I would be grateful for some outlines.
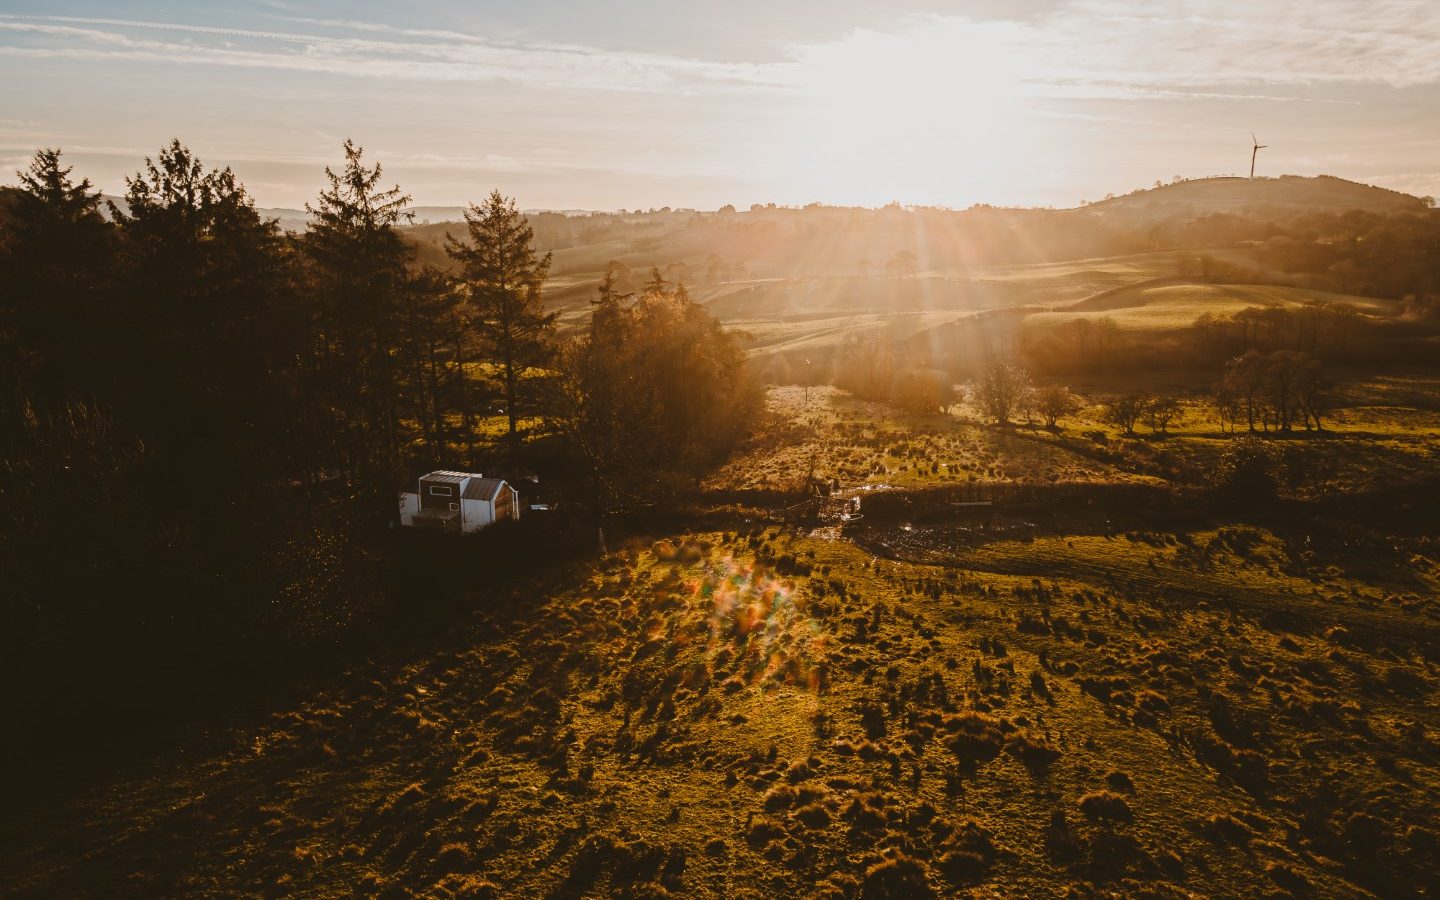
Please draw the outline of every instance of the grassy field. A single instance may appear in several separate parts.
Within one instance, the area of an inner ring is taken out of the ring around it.
[[[1184,328],[1204,314],[1225,318],[1248,308],[1261,307],[1298,308],[1308,304],[1320,302],[1350,305],[1367,314],[1381,316],[1393,315],[1396,306],[1392,301],[1276,286],[1196,283],[1168,283],[1130,288],[1079,301],[1062,310],[1032,314],[1026,318],[1026,326],[1035,329],[1053,328],[1080,319],[1111,318],[1121,330],[1163,332]]]
[[[880,275],[805,273],[708,281],[702,278],[688,286],[692,296],[728,326],[746,335],[743,344],[752,356],[806,353],[824,356],[852,335],[879,328],[899,343],[944,324],[980,314],[1011,310],[1023,316],[1022,329],[1034,335],[1078,320],[1108,317],[1126,332],[1159,334],[1187,327],[1203,314],[1222,317],[1253,307],[1297,308],[1315,302],[1347,304],[1370,316],[1393,317],[1397,304],[1371,298],[1276,286],[1203,283],[1178,277],[1186,255],[1172,250],[1062,262],[917,271],[915,277],[899,279]],[[554,276],[546,285],[547,306],[559,312],[562,329],[584,326],[604,271],[599,269]],[[1215,258],[1254,265],[1249,251],[1243,248],[1212,252]],[[637,272],[626,290],[638,289],[644,277]],[[703,259],[695,259],[689,271],[703,271]]]
[[[1149,386],[1185,398],[1171,435],[1122,436],[1101,421],[1097,399],[1127,383],[1102,377],[1070,385],[1091,401],[1060,430],[989,427],[968,403],[939,416],[913,416],[827,388],[771,388],[766,428],[704,486],[718,499],[707,526],[612,541],[615,552],[498,586],[470,578],[448,635],[314,683],[262,718],[242,715],[83,791],[26,793],[0,817],[0,897],[243,895],[330,897],[820,896],[1421,897],[1440,885],[1440,655],[1440,548],[1433,533],[1365,498],[1434,490],[1440,432],[1440,380],[1431,375],[1344,373],[1333,428],[1280,442],[1305,479],[1286,484],[1283,510],[1253,517],[1205,503],[1200,486],[1226,443],[1194,373],[1172,372]],[[745,492],[799,491],[810,472],[865,500],[863,520],[842,526],[780,525],[773,509],[728,505]],[[930,498],[1001,498],[1034,487],[1032,499],[938,517]],[[1090,490],[1129,489],[1173,498],[1155,511]]]
[[[1071,887],[1126,896],[1383,895],[1411,892],[1436,875],[1435,663],[1419,652],[1440,633],[1434,567],[1413,563],[1387,575],[1411,590],[1296,569],[1286,542],[1253,527],[997,545],[958,559],[878,560],[857,545],[774,528],[675,536],[542,581],[476,595],[474,617],[442,648],[416,664],[354,672],[267,721],[237,731],[220,752],[156,760],[152,771],[7,827],[0,889],[8,896],[82,895],[99,885],[137,896],[206,893],[417,896],[919,896],[929,892],[1051,897]],[[1266,603],[1284,603],[1290,615],[1277,620]]]
[[[706,485],[715,490],[797,490],[811,474],[847,489],[973,487],[982,496],[986,487],[1013,484],[1198,484],[1208,477],[1229,438],[1205,394],[1202,375],[1180,372],[1154,381],[1150,390],[1181,398],[1181,412],[1166,434],[1156,436],[1142,425],[1137,436],[1126,436],[1104,419],[1103,397],[1133,387],[1127,379],[1099,378],[1071,381],[1069,386],[1089,401],[1057,431],[1031,426],[999,428],[987,424],[973,402],[962,402],[943,415],[919,416],[902,413],[886,405],[858,400],[832,387],[804,387],[771,388],[767,398],[772,424],[755,442],[710,477]],[[1333,417],[1323,435],[1297,435],[1283,445],[1306,477],[1292,487],[1300,495],[1363,490],[1427,479],[1440,469],[1440,410],[1433,409],[1440,382],[1428,375],[1365,376],[1345,372]]]
[[[804,387],[773,388],[769,394],[769,410],[778,426],[748,451],[737,456],[708,480],[715,489],[799,489],[813,466],[816,477],[837,481],[845,488],[915,487],[1026,482],[1107,482],[1145,479],[1115,465],[1067,450],[1060,441],[1045,433],[996,429],[978,424],[978,417],[962,406],[955,415],[910,416],[884,405],[855,399],[833,387],[810,388],[808,404]]]

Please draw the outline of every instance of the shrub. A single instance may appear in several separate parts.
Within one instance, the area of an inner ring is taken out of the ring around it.
[[[1217,494],[1233,502],[1252,505],[1275,499],[1283,477],[1283,455],[1275,445],[1259,436],[1247,434],[1229,441],[1221,456],[1214,475],[1214,486]]]

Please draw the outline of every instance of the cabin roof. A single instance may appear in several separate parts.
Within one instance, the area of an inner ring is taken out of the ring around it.
[[[420,477],[421,482],[459,484],[470,478],[478,478],[479,474],[444,470],[437,470]]]
[[[497,478],[490,478],[474,477],[466,485],[462,495],[463,499],[492,501],[497,495],[501,487],[505,485],[505,480]]]

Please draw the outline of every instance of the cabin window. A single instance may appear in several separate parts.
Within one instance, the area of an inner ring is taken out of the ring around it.
[[[450,511],[455,511],[459,509],[459,504],[455,502],[451,502],[448,504]]]
[[[429,494],[435,496],[453,496],[453,487],[446,485],[428,485]]]

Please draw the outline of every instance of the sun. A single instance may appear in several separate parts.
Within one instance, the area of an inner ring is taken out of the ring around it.
[[[1015,30],[1004,23],[975,23],[936,19],[933,28],[915,28],[898,34],[859,30],[834,43],[808,47],[795,60],[791,72],[794,115],[783,123],[785,166],[795,187],[811,189],[813,196],[866,205],[935,199],[956,206],[1005,195],[1036,157],[1034,149],[1043,138],[1040,118],[1034,115],[1030,71],[1034,53],[1018,42]]]

